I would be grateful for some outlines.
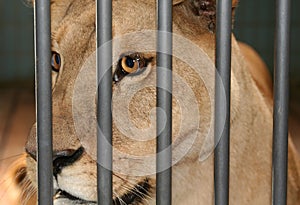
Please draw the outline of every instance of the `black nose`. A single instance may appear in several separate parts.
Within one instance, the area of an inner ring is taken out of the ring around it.
[[[56,178],[58,174],[62,172],[60,171],[65,167],[72,164],[79,159],[82,155],[84,151],[84,148],[80,147],[79,149],[75,150],[65,150],[57,152],[54,152],[53,157],[53,174]]]
[[[74,163],[76,161],[81,157],[84,151],[84,148],[82,147],[78,148],[80,149],[75,150],[71,149],[59,151],[54,151],[53,156],[53,174],[55,177],[60,173],[63,168]],[[26,149],[26,152],[35,160],[37,160],[37,155],[36,151],[30,151]]]

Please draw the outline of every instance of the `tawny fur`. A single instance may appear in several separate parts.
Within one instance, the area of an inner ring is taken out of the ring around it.
[[[230,205],[262,205],[271,204],[272,124],[270,80],[260,59],[251,49],[243,45],[239,45],[232,35],[231,129],[230,168]],[[52,50],[61,54],[63,63],[59,74],[54,78],[53,99],[53,145],[55,151],[76,150],[82,146],[82,139],[76,134],[73,115],[74,86],[81,67],[88,58],[95,50],[95,2],[91,0],[53,0],[51,5],[52,23]],[[173,63],[174,73],[182,78],[193,92],[197,100],[198,109],[201,116],[199,127],[182,127],[183,135],[177,135],[183,118],[189,120],[180,114],[183,105],[189,108],[189,104],[179,105],[177,101],[173,100],[173,140],[183,141],[191,133],[200,132],[188,153],[178,163],[173,166],[173,204],[177,205],[188,204],[213,204],[213,154],[207,155],[205,160],[200,160],[202,156],[201,149],[204,143],[204,136],[210,128],[212,110],[208,90],[203,81],[203,77],[214,79],[214,70],[201,77],[186,63],[174,58]],[[201,49],[207,56],[210,62],[214,62],[215,54],[215,34],[210,31],[210,20],[204,16],[194,15],[190,7],[192,0],[176,0],[173,7],[173,33],[183,36]],[[113,37],[119,37],[131,32],[156,29],[156,14],[155,1],[142,0],[113,1]],[[85,152],[82,157],[62,170],[55,185],[77,197],[89,201],[96,201],[97,197],[96,188],[96,164],[89,152]],[[134,125],[141,128],[150,126],[153,121],[149,116],[156,102],[154,86],[140,90],[132,99],[127,109]],[[126,153],[142,156],[155,153],[155,138],[145,142],[141,142],[128,139],[114,123],[113,130],[113,137],[114,149]],[[146,178],[153,188],[149,190],[149,196],[145,196],[145,200],[135,204],[155,204],[155,175],[141,176],[128,176],[115,172],[113,178],[114,197],[122,195],[133,186]],[[144,54],[153,57],[153,61],[141,75],[126,78],[113,87],[117,102],[121,103],[127,91],[138,85],[146,83],[155,82],[155,52]],[[299,158],[296,154],[290,141],[289,149],[288,205],[300,204],[300,177]],[[36,161],[27,154],[26,167],[27,177],[36,187]],[[36,140],[35,125],[33,127],[26,146],[27,151],[32,153],[36,151]],[[185,95],[184,90],[174,81],[174,95]],[[140,164],[125,164],[120,167],[124,170],[135,170]],[[119,49],[118,55],[130,51],[126,40]],[[77,204],[68,200],[61,202],[57,200],[54,204]],[[204,68],[211,65],[204,59],[200,60]],[[114,164],[122,164],[122,159],[114,158]],[[117,109],[124,109],[120,103],[112,105]],[[89,114],[91,118],[95,118],[93,108]],[[89,92],[93,88],[87,87],[82,92]],[[233,8],[237,6],[237,1],[233,0]],[[194,117],[195,113],[191,111],[188,116]],[[137,37],[135,41],[139,44],[141,39]],[[89,122],[82,122],[83,125],[89,126]],[[153,168],[155,165],[149,165],[149,169]]]

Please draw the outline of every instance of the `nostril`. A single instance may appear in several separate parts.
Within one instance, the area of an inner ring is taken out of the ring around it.
[[[53,154],[53,161],[54,161],[58,158],[60,158],[69,157],[73,155],[77,150],[71,149],[66,149],[68,150],[58,151],[54,151]]]
[[[55,177],[61,172],[62,168],[72,164],[79,159],[82,155],[84,151],[84,149],[85,148],[81,147],[80,148],[76,150],[72,149],[69,149],[61,151],[54,151],[53,156],[53,174]],[[37,161],[37,154],[36,150],[30,150],[26,148],[26,153],[36,161]]]
[[[84,151],[84,150],[81,146],[79,149],[75,150],[66,150],[55,152],[54,151],[53,160],[53,173],[56,178],[58,174],[61,173],[62,168],[63,168],[72,164],[79,159],[82,155]]]

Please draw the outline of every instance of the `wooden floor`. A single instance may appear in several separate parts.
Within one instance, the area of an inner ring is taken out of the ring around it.
[[[34,97],[33,89],[13,89],[0,89],[0,205],[5,205],[10,204],[3,201],[4,197],[1,194],[1,184],[3,183],[3,179],[1,179],[5,170],[24,150],[24,145],[31,127],[35,120],[35,116]],[[291,104],[290,130],[292,135],[294,136],[294,140],[296,143],[300,154],[300,136],[299,132],[300,128],[300,107],[298,102],[293,101]]]

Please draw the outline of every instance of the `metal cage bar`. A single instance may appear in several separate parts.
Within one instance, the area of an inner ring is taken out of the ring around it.
[[[97,120],[98,124],[97,141],[97,177],[98,181],[97,185],[98,199],[98,205],[113,205],[112,198],[112,115],[111,111],[112,87],[112,46],[111,42],[112,36],[112,0],[98,0],[97,3],[97,83],[98,89]]]
[[[273,200],[272,204],[277,205],[285,205],[287,202],[287,178],[288,144],[288,125],[289,79],[289,60],[290,38],[290,0],[276,0],[276,23],[275,46],[275,57],[274,80],[274,99],[273,122],[273,169],[272,192]]]
[[[229,158],[230,124],[230,88],[231,56],[231,42],[232,4],[231,0],[219,0],[217,3],[217,11],[216,44],[216,66],[215,95],[215,143],[218,143],[215,150],[214,161],[215,205],[224,205],[229,204]],[[222,116],[222,113],[226,113],[225,125],[222,124],[222,119],[218,116]],[[225,95],[223,95],[222,90],[223,85],[225,90]]]
[[[37,132],[37,153],[38,179],[38,205],[49,205],[53,204],[53,187],[52,148],[52,96],[51,73],[51,41],[50,37],[51,32],[50,19],[50,1],[46,0],[40,0],[35,2],[35,56],[36,88]]]
[[[171,185],[172,177],[172,172],[171,168],[172,164],[172,150],[171,146],[172,142],[172,0],[158,0],[158,17],[157,50],[157,121],[157,151],[156,166],[157,172],[156,177],[157,181],[156,188],[156,205],[170,205],[172,201]]]
[[[35,3],[35,26],[36,92],[37,118],[37,141],[38,147],[37,151],[38,181],[38,205],[49,205],[53,204],[52,137],[52,101],[50,60],[51,56],[50,2],[46,0],[40,0]],[[157,78],[157,176],[156,204],[161,205],[167,205],[172,203],[172,171],[171,167],[172,163],[172,67],[172,0],[158,0]],[[112,86],[112,47],[111,43],[112,35],[112,0],[98,0],[97,5],[97,73],[98,98],[97,115],[98,122],[97,143],[97,149],[98,205],[113,205],[112,192],[112,119],[111,108]],[[216,68],[220,78],[216,75],[215,118],[215,127],[216,143],[214,171],[215,186],[215,205],[229,204],[229,157],[230,123],[230,80],[231,58],[231,0],[218,0],[217,5],[216,58]],[[285,205],[287,200],[287,188],[288,108],[289,88],[288,90],[289,70],[290,0],[277,0],[276,15],[275,61],[274,100],[274,118],[273,129],[274,133],[273,150],[273,172],[272,191],[273,197],[272,204],[277,205]],[[221,113],[226,113],[225,127],[222,123],[218,117]],[[221,91],[223,86],[225,90],[225,96]],[[218,143],[219,135],[222,135]]]

